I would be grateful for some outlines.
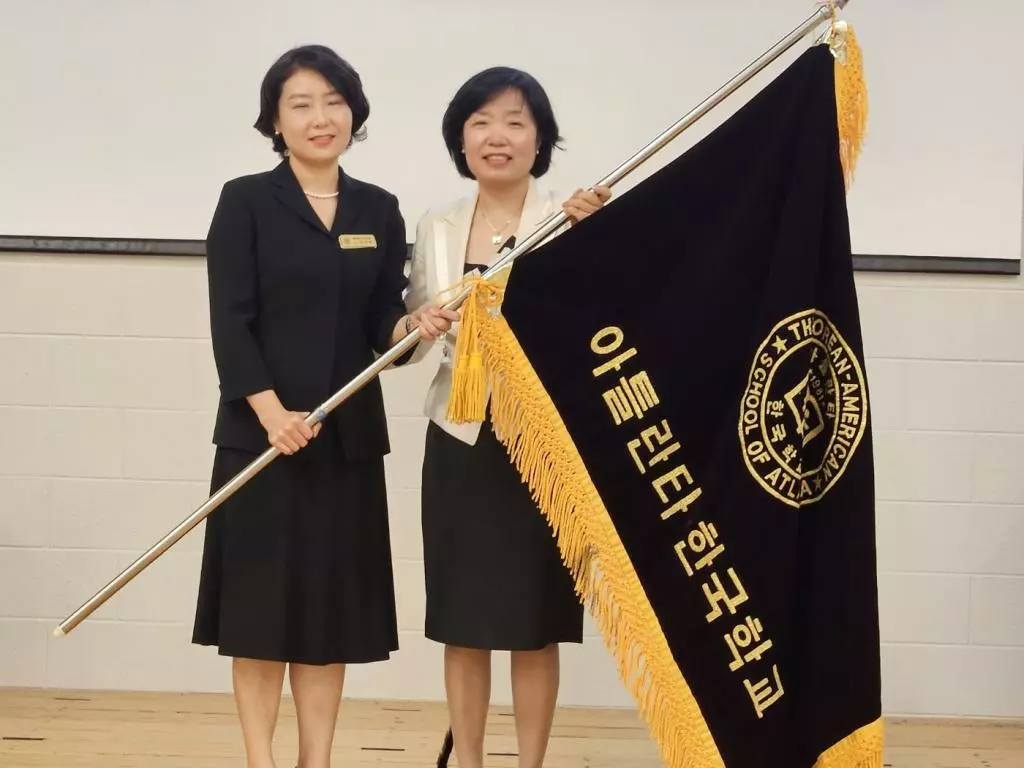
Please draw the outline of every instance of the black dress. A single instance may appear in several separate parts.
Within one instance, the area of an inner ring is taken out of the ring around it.
[[[341,457],[335,431],[325,427],[314,442],[293,456],[280,456],[208,517],[194,643],[219,646],[220,655],[316,665],[334,663],[361,663],[387,659],[398,645],[383,460],[346,461]],[[216,490],[257,456],[227,447],[216,450],[210,491]]]
[[[218,646],[220,655],[316,665],[386,660],[398,644],[384,461],[389,447],[380,384],[376,380],[328,415],[317,438],[292,456],[279,456],[207,517],[193,643]],[[337,220],[329,230],[318,221],[286,165],[271,173],[243,179],[234,191],[225,190],[208,240],[213,340],[222,385],[210,492],[217,490],[270,445],[242,394],[273,385],[286,409],[310,411],[346,383],[388,345],[391,331],[404,311],[401,293],[404,286],[405,232],[395,199],[383,190],[341,175]],[[368,232],[376,237],[376,247],[346,250],[338,246],[349,233],[368,241]],[[254,307],[240,325],[229,314],[240,307]],[[231,292],[250,283],[260,288],[250,296]],[[257,280],[248,277],[251,262],[262,268]],[[244,359],[255,372],[239,379]],[[231,252],[236,243],[248,244],[247,253]]]
[[[561,561],[557,543],[550,528],[493,431],[488,414],[474,446],[453,437],[431,421],[427,429],[422,480],[422,521],[426,591],[426,637],[453,646],[493,650],[538,650],[552,643],[582,643],[583,607],[574,590],[571,576]],[[466,265],[466,272],[479,267],[475,265]]]

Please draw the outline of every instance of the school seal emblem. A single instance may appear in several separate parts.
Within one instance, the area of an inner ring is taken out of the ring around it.
[[[867,393],[861,364],[832,321],[816,308],[790,315],[775,326],[757,350],[740,406],[739,439],[745,464],[760,487],[779,500],[793,507],[807,506],[821,499],[843,475],[864,434],[868,419]]]

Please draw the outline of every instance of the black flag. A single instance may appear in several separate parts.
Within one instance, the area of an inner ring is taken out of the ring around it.
[[[846,145],[837,116],[836,63],[828,45],[809,50],[706,139],[600,212],[517,261],[504,287],[494,283],[477,286],[472,322],[486,359],[495,427],[558,537],[561,549],[669,765],[793,768],[881,765],[882,750],[872,442],[846,202]]]

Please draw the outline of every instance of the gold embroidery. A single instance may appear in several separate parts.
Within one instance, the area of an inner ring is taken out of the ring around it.
[[[866,431],[868,412],[865,379],[860,362],[831,320],[821,310],[811,309],[794,314],[780,321],[757,350],[740,407],[738,433],[745,464],[762,488],[778,500],[796,508],[814,503],[823,497],[842,476]]]

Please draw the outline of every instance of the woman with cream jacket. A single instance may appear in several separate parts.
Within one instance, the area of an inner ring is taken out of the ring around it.
[[[491,651],[510,651],[512,687],[521,768],[540,768],[546,751],[559,683],[559,643],[582,643],[583,610],[550,529],[492,429],[489,416],[482,423],[454,424],[446,420],[457,325],[437,343],[442,345],[439,365],[428,392],[425,409],[429,418],[422,478],[422,519],[426,589],[426,636],[445,645],[445,681],[456,753],[462,768],[481,768],[485,722],[490,699]],[[433,208],[419,221],[406,304],[416,307],[428,302],[474,270],[485,271],[511,236],[520,242],[561,207],[574,222],[599,209],[611,197],[609,189],[579,190],[565,203],[537,182],[547,171],[560,136],[551,107],[543,88],[527,73],[501,66],[477,74],[459,89],[445,113],[441,131],[458,173],[477,182],[474,194]],[[435,343],[422,342],[413,358],[423,360]],[[424,319],[455,320],[458,316],[443,310]]]

